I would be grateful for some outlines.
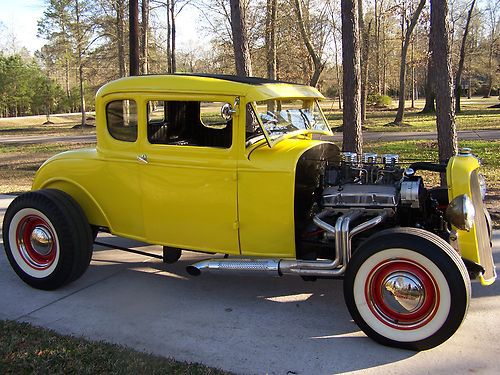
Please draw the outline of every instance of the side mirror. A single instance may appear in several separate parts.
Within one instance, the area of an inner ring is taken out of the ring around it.
[[[230,103],[225,103],[221,108],[221,116],[224,120],[228,121],[232,119],[233,115],[233,114],[237,113],[236,112],[235,108],[234,110]]]

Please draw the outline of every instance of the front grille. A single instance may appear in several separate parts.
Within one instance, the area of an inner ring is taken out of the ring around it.
[[[470,185],[472,197],[472,200],[476,213],[474,222],[478,244],[480,263],[484,268],[485,272],[483,276],[485,280],[494,279],[496,276],[494,263],[493,262],[489,232],[485,214],[486,209],[484,206],[481,194],[477,169],[471,173]]]

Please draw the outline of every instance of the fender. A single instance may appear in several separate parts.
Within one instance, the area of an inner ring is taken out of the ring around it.
[[[34,185],[32,190],[45,189],[54,189],[63,191],[70,195],[80,206],[83,210],[90,224],[95,226],[110,227],[109,221],[102,209],[97,202],[87,190],[76,182],[66,178],[56,177],[44,181],[41,185]]]

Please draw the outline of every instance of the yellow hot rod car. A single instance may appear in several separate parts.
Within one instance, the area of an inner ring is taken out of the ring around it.
[[[491,247],[491,221],[484,206],[485,182],[479,172],[480,162],[466,149],[443,164],[416,162],[403,167],[398,155],[342,152],[334,143],[321,139],[333,135],[318,103],[324,97],[313,87],[261,79],[211,75],[168,75],[123,78],[103,86],[96,95],[97,148],[65,152],[48,159],[37,172],[31,192],[18,196],[9,207],[4,217],[3,238],[6,255],[19,277],[34,288],[55,289],[81,276],[91,261],[93,243],[99,231],[163,246],[165,262],[177,261],[183,250],[226,254],[230,257],[209,259],[187,267],[191,276],[210,271],[241,271],[301,276],[305,279],[343,278],[346,305],[355,321],[366,334],[382,344],[418,350],[434,347],[448,339],[462,323],[470,301],[470,279],[477,279],[486,286],[496,279]],[[426,188],[417,170],[446,172],[448,187]]]

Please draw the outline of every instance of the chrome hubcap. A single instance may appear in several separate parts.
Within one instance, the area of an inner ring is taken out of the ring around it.
[[[50,252],[52,248],[53,244],[53,239],[51,233],[45,228],[41,226],[36,226],[33,230],[30,237],[30,241],[32,249],[37,253],[43,256],[47,256]]]
[[[421,281],[413,274],[406,272],[395,272],[386,277],[382,284],[382,298],[385,304],[397,313],[406,314],[417,311],[423,304],[425,300],[425,290]]]

